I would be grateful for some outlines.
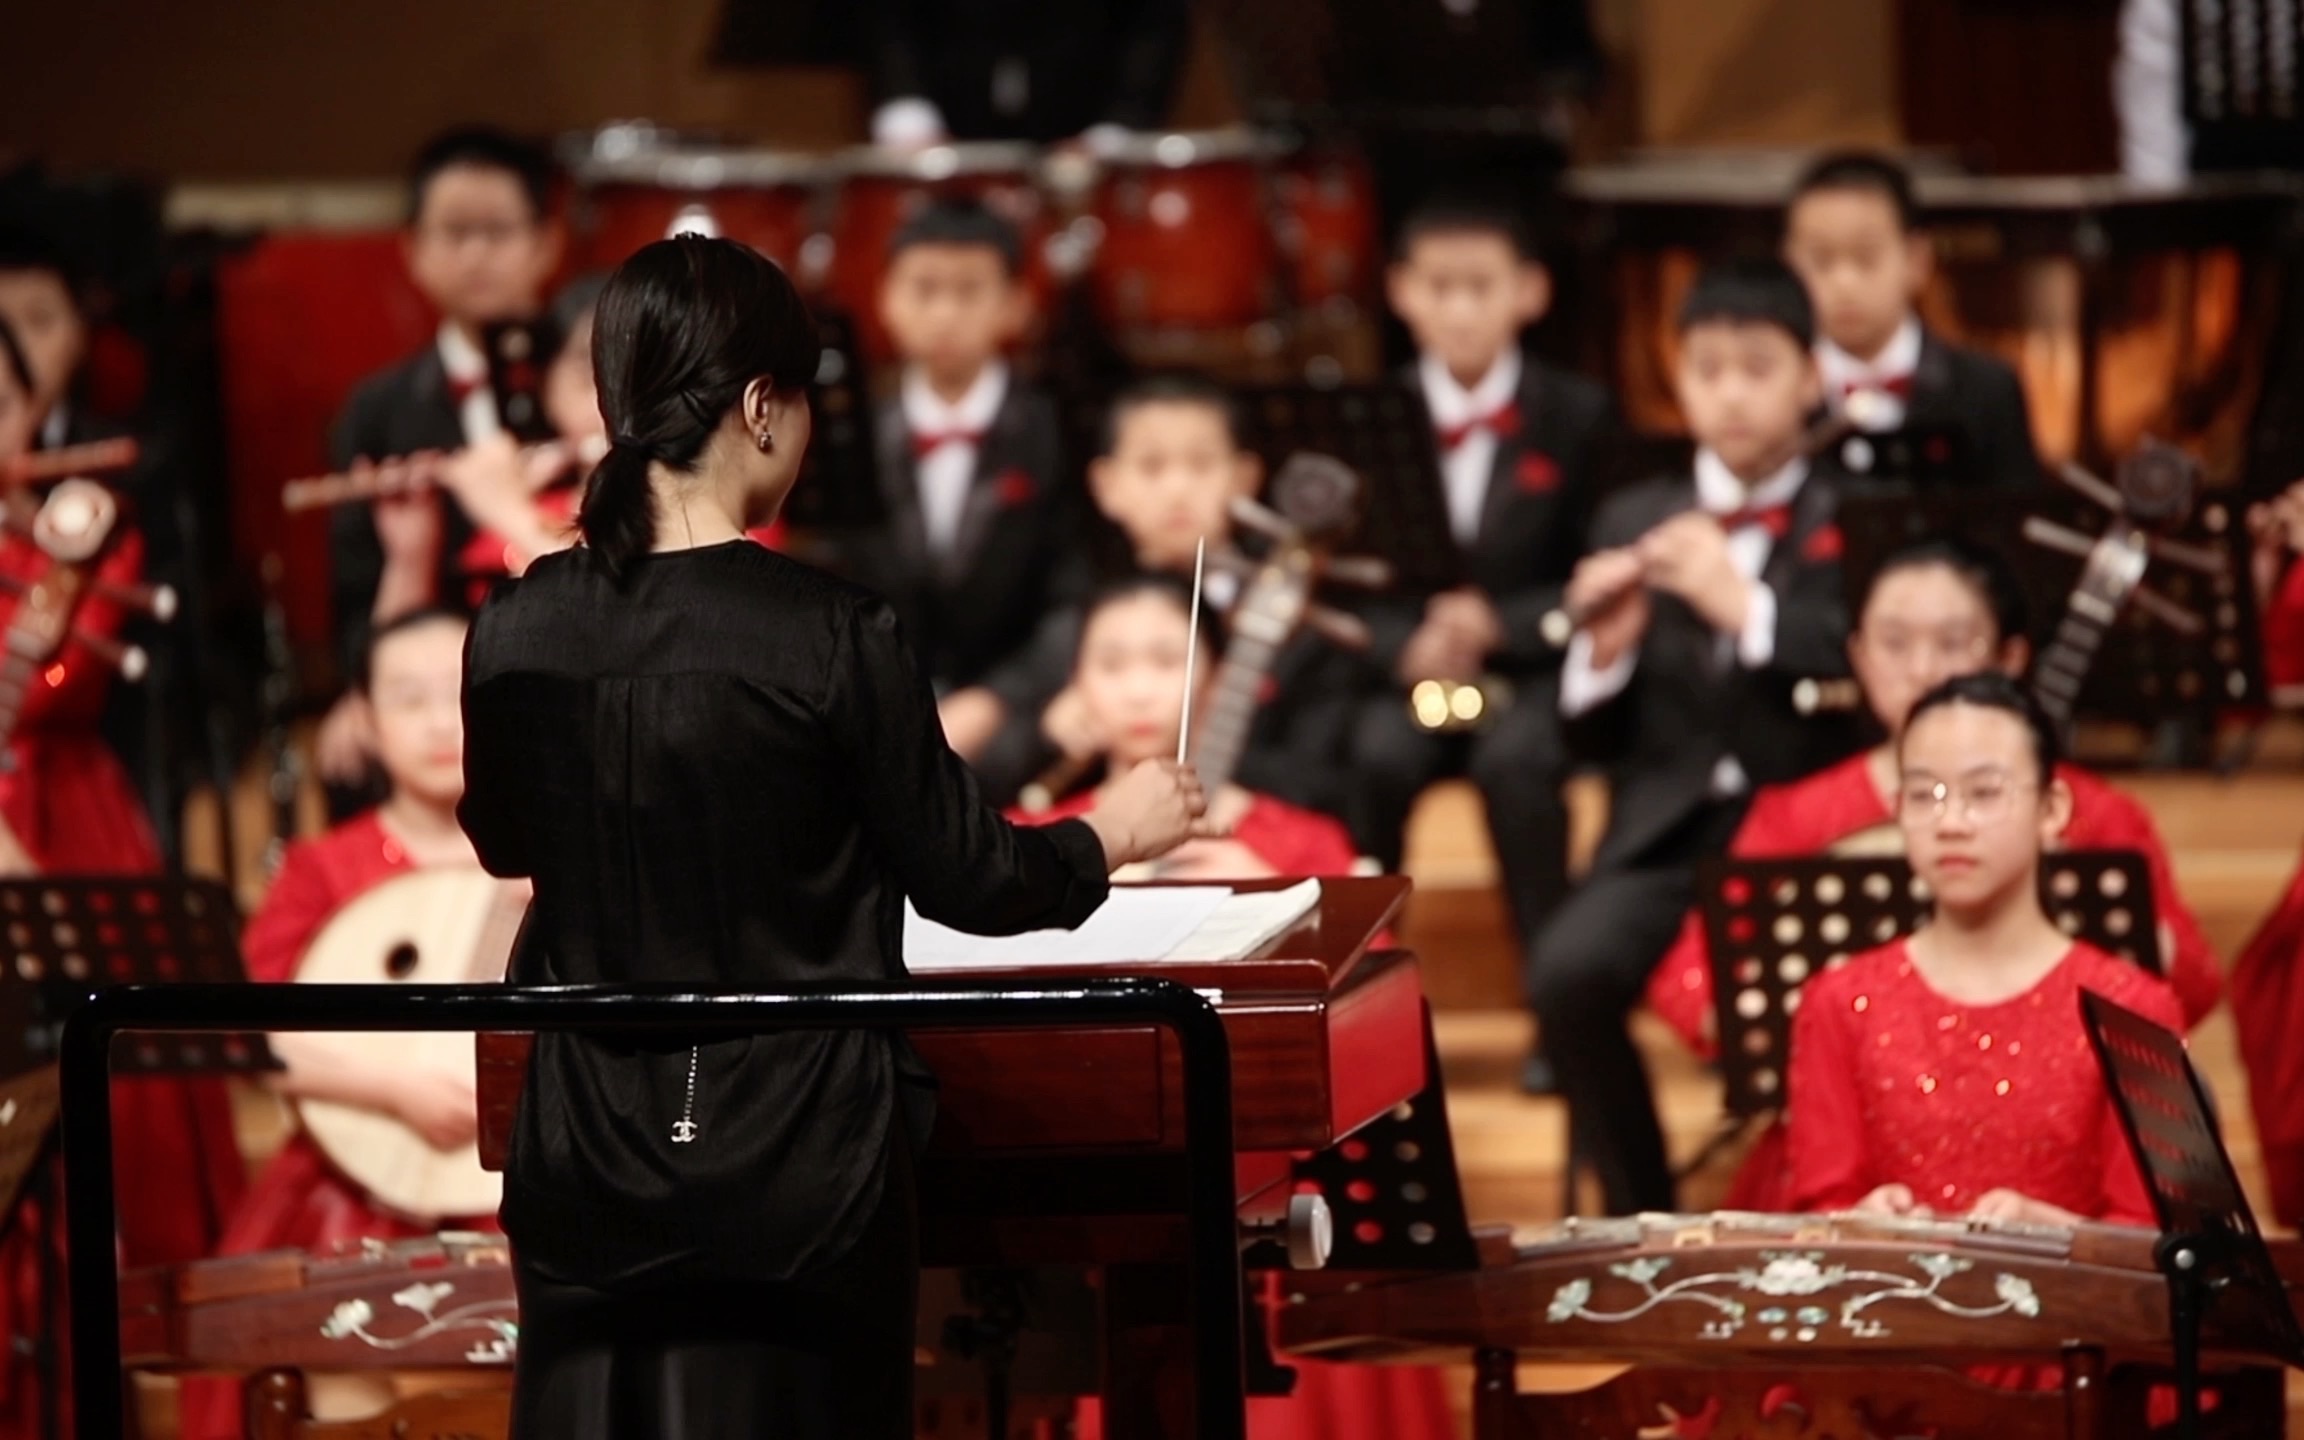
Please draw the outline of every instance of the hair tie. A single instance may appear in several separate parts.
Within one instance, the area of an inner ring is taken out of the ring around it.
[[[645,454],[652,452],[652,446],[628,434],[618,433],[611,436],[611,443],[614,448],[625,449]]]

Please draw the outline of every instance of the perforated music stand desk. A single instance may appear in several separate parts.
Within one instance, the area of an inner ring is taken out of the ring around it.
[[[1719,858],[1700,867],[1700,907],[1711,961],[1726,1130],[1696,1161],[1699,1165],[1749,1122],[1781,1108],[1796,996],[1809,977],[1837,967],[1852,956],[1910,934],[1926,919],[1932,906],[1926,890],[1902,856]],[[2041,890],[2049,915],[2066,934],[2162,974],[2150,870],[2142,854],[2125,850],[2074,850],[2042,856]]]
[[[2261,704],[2264,699],[2254,595],[2249,583],[2246,526],[2230,492],[2210,492],[2175,537],[2226,556],[2225,573],[2211,578],[2172,564],[2153,564],[2144,583],[2205,622],[2205,634],[2187,637],[2152,619],[2131,602],[2106,633],[2077,704],[2080,717],[2120,721],[2147,729],[2174,714],[2212,715],[2221,708]],[[2048,550],[2023,538],[2024,520],[2038,515],[2094,538],[2107,524],[2102,511],[2061,488],[2019,492],[1980,487],[1908,486],[1883,482],[1852,484],[1843,494],[1839,519],[1845,542],[1843,569],[1852,608],[1858,606],[1881,564],[1901,546],[1932,537],[1955,536],[2001,554],[2017,573],[2029,614],[2035,655],[2053,638],[2083,564],[2075,557]]]
[[[1340,553],[1377,555],[1393,565],[1395,589],[1406,595],[1432,595],[1462,583],[1462,556],[1451,531],[1429,415],[1420,393],[1396,381],[1332,386],[1296,385],[1236,388],[1247,443],[1273,472],[1292,454],[1308,452],[1336,457],[1367,479],[1367,492],[1360,527],[1340,544]]]
[[[42,1210],[50,1209],[49,1165],[58,1107],[58,1063],[63,1023],[94,991],[119,985],[247,981],[239,947],[239,916],[228,887],[216,880],[161,876],[57,875],[0,881],[0,1105],[0,1227],[12,1222],[28,1184],[42,1197]],[[256,1072],[278,1068],[261,1035],[152,1033],[115,1047],[114,1073],[121,1076]],[[53,1337],[62,1333],[62,1292],[53,1244],[38,1244],[41,1323],[29,1354],[42,1374],[40,1434],[58,1436],[61,1368]]]

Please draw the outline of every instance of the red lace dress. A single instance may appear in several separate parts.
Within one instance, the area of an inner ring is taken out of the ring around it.
[[[2175,1029],[2182,1013],[2168,985],[2132,964],[2080,942],[2034,987],[2006,1001],[1981,1006],[1947,1000],[1926,983],[1900,940],[1807,982],[1794,1023],[1787,1110],[1790,1209],[1809,1212],[1850,1208],[1881,1184],[1904,1183],[1922,1205],[1944,1214],[1963,1214],[1991,1189],[2007,1187],[2091,1219],[2153,1224],[2148,1192],[2129,1151],[2080,1018],[2079,993],[2091,991]]]
[[[1294,1392],[1286,1397],[1254,1398],[1249,1403],[1249,1440],[1452,1440],[1457,1429],[1437,1370],[1405,1366],[1361,1366],[1282,1357],[1299,1374]],[[1349,875],[1358,857],[1347,832],[1335,819],[1262,795],[1253,795],[1232,836],[1283,877]],[[1010,816],[1021,823],[1044,824],[1084,815],[1094,808],[1094,792],[1082,792],[1039,814]],[[1102,1440],[1101,1410],[1097,1401],[1083,1401],[1076,1420],[1075,1440]],[[1266,1284],[1260,1299],[1269,1310],[1279,1303],[1278,1284]]]

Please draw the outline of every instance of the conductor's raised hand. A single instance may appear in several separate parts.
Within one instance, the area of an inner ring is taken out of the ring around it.
[[[1103,844],[1109,870],[1164,856],[1189,839],[1219,836],[1223,828],[1208,818],[1208,798],[1193,767],[1164,757],[1140,762],[1108,789],[1087,819]]]

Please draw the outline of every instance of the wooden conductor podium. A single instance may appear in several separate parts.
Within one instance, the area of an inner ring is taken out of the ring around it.
[[[1116,1440],[1186,1440],[1192,1433],[1182,1077],[1173,1036],[1151,1027],[914,1031],[913,1042],[940,1082],[937,1124],[920,1172],[922,1260],[925,1267],[1087,1266],[1100,1269],[1105,1432]],[[1375,944],[1403,907],[1408,881],[1386,878],[1324,880],[1319,907],[1251,958],[1217,961],[1170,960],[1105,967],[1032,966],[1028,971],[938,971],[937,980],[1014,980],[1123,974],[1175,980],[1214,999],[1231,1047],[1238,1210],[1244,1226],[1277,1226],[1289,1211],[1292,1154],[1325,1149],[1424,1090],[1427,1072],[1426,1027],[1416,958]],[[511,1285],[500,1244],[442,1239],[339,1258],[285,1254],[219,1261],[129,1279],[124,1316],[128,1364],[145,1368],[264,1370],[508,1364]],[[526,1073],[528,1035],[479,1035],[483,1161],[500,1167]],[[433,1312],[409,1313],[402,1296],[432,1297]],[[438,1323],[458,1310],[470,1325]]]

